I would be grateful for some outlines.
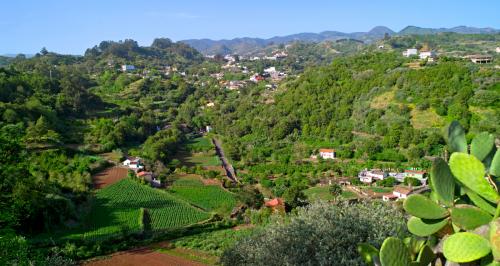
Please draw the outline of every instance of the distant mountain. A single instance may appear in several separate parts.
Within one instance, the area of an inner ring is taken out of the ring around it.
[[[278,36],[267,39],[257,38],[237,38],[229,40],[192,39],[180,41],[193,47],[204,54],[227,54],[232,53],[243,54],[249,54],[265,47],[271,44],[286,44],[297,41],[310,42],[320,42],[329,40],[333,41],[343,39],[354,39],[366,42],[371,42],[383,38],[385,34],[394,35],[395,32],[388,28],[383,26],[378,26],[367,32],[362,32],[346,33],[335,31],[326,31],[319,33],[301,33],[283,36]]]
[[[489,28],[480,28],[461,26],[450,28],[424,28],[413,26],[408,26],[399,32],[395,32],[389,28],[384,26],[377,26],[367,32],[359,32],[347,33],[335,31],[326,31],[319,33],[301,33],[283,36],[278,36],[266,39],[258,38],[237,38],[229,40],[193,39],[180,41],[191,46],[205,55],[212,54],[229,54],[234,53],[243,55],[250,54],[260,50],[265,47],[272,44],[286,44],[297,41],[308,42],[320,42],[329,40],[334,41],[342,39],[352,39],[362,41],[366,43],[370,43],[382,39],[386,35],[392,36],[396,35],[429,34],[435,34],[445,32],[451,32],[463,34],[485,34],[500,33],[500,30]]]
[[[6,57],[13,58],[21,54],[3,54],[1,55],[0,56]],[[23,55],[27,58],[30,58],[35,56],[35,54],[22,54]]]
[[[463,26],[459,26],[451,28],[423,28],[415,26],[408,26],[400,31],[397,35],[414,35],[435,34],[439,33],[450,32],[462,34],[489,34],[500,33],[500,30],[495,29],[491,28],[480,28]]]

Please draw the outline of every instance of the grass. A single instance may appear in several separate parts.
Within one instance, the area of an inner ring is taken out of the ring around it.
[[[387,193],[392,192],[393,188],[379,187],[367,187],[366,189],[376,193]]]
[[[386,109],[393,100],[395,95],[395,90],[391,90],[383,93],[375,97],[374,98],[371,102],[370,105],[371,108],[376,109]]]
[[[331,194],[329,190],[329,186],[323,186],[321,187],[313,187],[309,188],[304,191],[305,195],[311,200],[324,200],[328,201],[330,200],[334,200],[334,198],[332,194]],[[348,199],[352,198],[356,198],[356,194],[350,191],[346,190],[344,190],[341,195],[342,198]]]
[[[57,234],[57,238],[68,239],[80,239],[94,241],[99,241],[122,234],[141,233],[139,219],[141,207],[147,209],[151,222],[150,227],[153,231],[179,228],[200,222],[209,218],[209,214],[191,206],[186,202],[160,190],[155,189],[142,185],[131,179],[124,179],[120,181],[96,192],[90,212],[81,227],[68,231]]]
[[[222,255],[223,251],[232,246],[238,241],[251,235],[256,229],[254,228],[244,228],[237,230],[231,229],[227,229],[203,233],[191,236],[182,237],[173,241],[174,247],[179,247],[205,252],[214,256],[218,256]]]
[[[445,122],[443,118],[437,114],[433,108],[429,108],[425,110],[418,110],[417,108],[413,108],[411,112],[411,122],[412,126],[416,129],[435,128],[440,128],[444,126]]]
[[[175,181],[169,191],[174,195],[185,200],[193,205],[208,211],[215,211],[223,213],[228,213],[234,208],[237,202],[233,194],[216,185],[204,185],[198,177],[185,177]]]
[[[197,137],[199,138],[195,138],[188,141],[186,145],[188,149],[192,151],[196,151],[200,152],[201,151],[206,152],[214,149],[213,145],[210,139],[206,137]]]
[[[188,140],[180,150],[177,153],[174,158],[177,159],[184,165],[189,167],[202,166],[200,167],[220,166],[221,163],[218,157],[215,153],[214,147],[210,139],[206,137],[199,137]]]

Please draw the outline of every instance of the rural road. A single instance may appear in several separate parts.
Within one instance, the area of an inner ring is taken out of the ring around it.
[[[212,141],[215,147],[217,155],[218,155],[222,163],[222,166],[225,170],[226,174],[228,178],[235,182],[238,182],[236,174],[233,167],[229,162],[225,156],[220,141],[212,137]]]

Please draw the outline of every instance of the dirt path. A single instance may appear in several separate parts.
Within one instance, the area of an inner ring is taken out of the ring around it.
[[[83,265],[88,266],[141,266],[145,265],[150,266],[196,266],[205,265],[198,262],[192,261],[179,257],[155,251],[148,248],[141,248],[128,251],[115,253],[110,256],[112,257],[84,262]]]
[[[93,183],[95,189],[100,189],[115,183],[126,177],[128,173],[128,169],[127,168],[115,166],[116,167],[111,167],[104,170],[92,176]]]
[[[212,140],[216,150],[216,153],[219,157],[222,163],[223,168],[226,170],[226,174],[228,178],[235,182],[238,182],[236,174],[234,169],[225,156],[220,141],[214,138]]]

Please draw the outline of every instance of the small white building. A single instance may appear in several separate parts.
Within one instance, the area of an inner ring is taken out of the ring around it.
[[[410,57],[414,55],[418,55],[418,50],[415,48],[410,48],[412,49],[407,49],[407,50],[403,52],[403,56],[408,57]]]
[[[144,169],[144,167],[142,164],[141,158],[137,157],[128,157],[121,163],[125,166],[126,166],[131,169],[134,170]]]
[[[388,175],[387,173],[379,169],[366,170],[366,169],[362,171],[358,174],[358,176],[359,180],[364,183],[368,183],[369,184],[377,180],[382,180],[389,176]]]
[[[405,199],[411,194],[412,190],[411,188],[399,186],[396,186],[393,191],[393,195],[394,195],[398,197],[398,199]]]
[[[271,74],[276,72],[276,68],[274,67],[270,67],[265,69],[264,68],[264,72]]]
[[[206,128],[206,132],[208,133],[212,131],[214,129],[209,125],[207,125]]]
[[[407,187],[396,186],[394,189],[392,193],[387,194],[382,196],[383,201],[388,201],[401,199],[405,199],[412,193],[412,189]]]
[[[320,157],[322,157],[324,159],[335,159],[335,150],[333,149],[320,149],[319,152]]]
[[[135,70],[135,66],[133,65],[125,65],[127,64],[121,66],[121,70],[124,72],[131,71]]]
[[[436,57],[436,53],[433,51],[422,51],[421,53],[420,51],[419,58],[423,60],[426,59],[429,61],[433,61]]]
[[[500,53],[500,47],[496,47],[496,51],[495,49],[496,53]]]

